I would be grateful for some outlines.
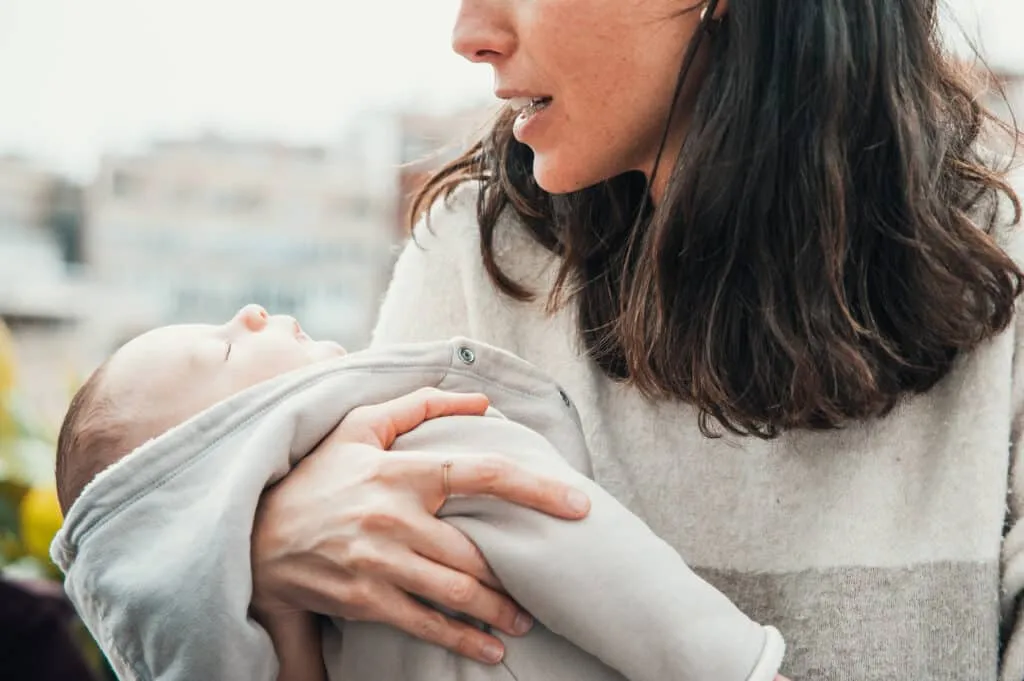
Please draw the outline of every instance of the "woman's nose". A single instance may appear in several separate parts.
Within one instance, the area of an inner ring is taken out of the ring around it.
[[[471,62],[494,64],[511,55],[516,46],[516,37],[507,12],[500,9],[508,4],[503,0],[462,0],[452,36],[452,47],[455,52]]]
[[[269,316],[265,309],[261,306],[256,304],[249,304],[240,309],[236,314],[233,321],[240,323],[247,329],[254,332],[260,331],[265,328],[268,322]]]

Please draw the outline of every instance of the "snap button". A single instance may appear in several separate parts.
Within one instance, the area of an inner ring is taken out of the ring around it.
[[[458,356],[461,361],[467,365],[471,365],[475,362],[476,358],[474,351],[466,346],[461,346],[458,350]]]
[[[559,388],[559,393],[564,403],[568,407],[572,408],[572,403],[568,395],[564,389]]]

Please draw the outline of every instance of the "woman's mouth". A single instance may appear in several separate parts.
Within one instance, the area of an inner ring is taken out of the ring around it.
[[[553,98],[546,96],[539,97],[518,97],[509,100],[509,104],[513,110],[518,112],[513,127],[513,133],[518,141],[523,142],[523,138],[530,123],[537,118],[537,116],[551,105]]]
[[[541,96],[537,97],[515,97],[508,100],[510,107],[520,113],[528,111],[532,109],[538,110],[547,106],[553,99],[548,96]]]

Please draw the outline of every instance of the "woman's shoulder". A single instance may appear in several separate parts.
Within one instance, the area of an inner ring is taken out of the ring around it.
[[[478,252],[479,236],[479,226],[477,218],[477,205],[481,190],[480,183],[467,181],[436,199],[413,227],[411,237],[420,248],[438,247],[443,249],[450,255]]]
[[[529,303],[517,304],[501,290],[485,263],[477,208],[481,190],[480,183],[467,181],[433,203],[424,217],[415,226],[395,265],[379,314],[373,344],[441,339],[456,335],[484,337],[499,345],[507,338],[504,329],[516,328],[534,318],[526,313],[534,306]],[[543,248],[529,237],[521,221],[510,211],[506,211],[494,226],[491,252],[503,274],[540,293],[539,264],[545,262]]]

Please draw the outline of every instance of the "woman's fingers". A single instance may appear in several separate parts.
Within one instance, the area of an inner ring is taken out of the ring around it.
[[[509,598],[483,585],[473,577],[414,554],[390,566],[393,571],[386,571],[387,580],[406,592],[420,596],[451,611],[464,614],[514,636],[522,636],[533,626],[533,619]]]
[[[502,591],[501,584],[490,569],[479,549],[461,532],[451,525],[434,517],[423,514],[409,514],[407,527],[408,537],[403,537],[411,550],[428,559],[464,573],[497,591]]]
[[[397,437],[410,431],[425,421],[445,416],[460,415],[483,415],[489,405],[487,396],[477,393],[452,393],[433,388],[423,388],[404,396],[379,404],[359,407],[350,412],[330,437],[344,441],[357,441],[383,449],[390,449]]]
[[[498,664],[504,655],[504,646],[500,640],[467,623],[453,619],[434,609],[419,603],[405,593],[396,589],[388,600],[386,610],[388,616],[385,622],[415,637],[438,645],[460,655],[474,659],[487,664]]]
[[[374,467],[373,479],[385,488],[415,490],[420,507],[436,514],[450,496],[493,496],[558,517],[569,519],[581,519],[590,512],[590,499],[585,493],[553,477],[536,473],[509,458],[498,455],[475,455],[461,453],[446,457],[430,452],[402,452],[378,460]]]
[[[450,459],[451,463],[448,469],[448,488],[452,495],[472,496],[485,495],[493,496],[555,516],[570,519],[579,519],[590,511],[590,499],[585,493],[553,478],[535,473],[507,458],[500,456],[471,456]],[[443,464],[437,475],[443,487]]]

